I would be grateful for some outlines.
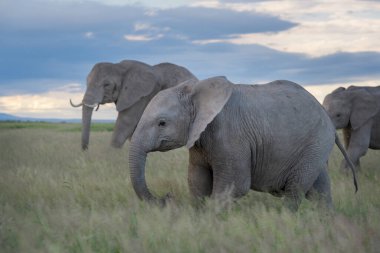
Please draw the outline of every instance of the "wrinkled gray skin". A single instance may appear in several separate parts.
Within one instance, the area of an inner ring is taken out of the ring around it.
[[[303,197],[320,199],[324,205],[331,207],[330,181],[326,168],[329,155],[333,147],[335,138],[335,129],[324,109],[310,94],[297,84],[287,81],[277,81],[264,85],[234,85],[222,76],[199,81],[189,81],[173,88],[162,91],[153,98],[147,107],[131,139],[129,162],[132,183],[135,191],[140,199],[164,204],[166,198],[158,199],[152,195],[146,184],[144,171],[147,153],[155,151],[166,151],[185,146],[189,149],[188,182],[191,194],[199,198],[207,196],[218,198],[230,190],[232,197],[237,198],[246,194],[250,189],[263,192],[268,192],[276,196],[285,196],[286,203],[293,210],[297,209]]]
[[[337,129],[343,129],[343,134],[345,146],[348,154],[351,160],[357,168],[360,168],[360,157],[364,156],[369,148],[374,149],[380,149],[380,86],[376,87],[358,87],[352,86],[347,89],[341,87],[335,90],[326,96],[324,100],[323,105],[334,124]],[[347,169],[347,164],[344,159],[341,164],[341,168]]]
[[[152,97],[160,91],[176,85],[184,81],[192,78],[197,79],[194,75],[184,67],[169,63],[162,63],[157,65],[151,66],[141,62],[129,60],[125,60],[119,63],[97,63],[90,72],[87,78],[87,88],[82,103],[75,107],[82,106],[82,150],[88,149],[90,130],[91,118],[93,110],[97,105],[115,102],[118,115],[112,138],[111,145],[117,148],[121,148],[125,142],[127,138],[130,138],[146,106]]]

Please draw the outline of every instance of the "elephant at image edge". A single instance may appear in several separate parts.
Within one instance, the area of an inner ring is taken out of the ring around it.
[[[161,90],[169,88],[189,79],[197,79],[191,72],[184,67],[169,63],[162,63],[152,66],[146,64],[138,61],[129,60],[125,60],[118,63],[97,63],[92,69],[87,78],[87,88],[81,104],[75,105],[70,101],[72,106],[77,107],[82,106],[82,149],[84,150],[88,148],[91,120],[93,109],[101,104],[110,103],[115,102],[118,115],[112,138],[111,145],[117,148],[121,148],[127,139],[131,137],[134,130],[146,106],[152,97]]]
[[[343,129],[343,136],[346,149],[349,156],[355,166],[360,167],[360,163],[359,159],[366,154],[368,148],[373,149],[380,149],[380,86],[376,87],[358,87],[352,86],[347,89],[341,87],[335,90],[326,96],[323,102],[323,105],[334,124],[337,129]],[[343,160],[341,164],[341,168],[347,168],[347,163]]]
[[[199,81],[189,81],[175,87],[159,92],[149,103],[131,139],[129,154],[129,164],[132,183],[138,198],[163,204],[168,196],[160,199],[152,195],[146,184],[145,177],[145,165],[148,152],[159,151],[166,151],[185,146],[189,149],[188,182],[191,194],[199,198],[210,196],[216,199],[230,190],[232,197],[237,198],[246,194],[250,189],[263,192],[268,192],[276,196],[285,196],[285,202],[291,209],[296,210],[304,196],[310,199],[321,199],[323,204],[331,207],[330,181],[327,171],[327,162],[335,140],[341,150],[346,155],[336,136],[335,129],[330,119],[318,101],[300,86],[288,81],[277,81],[264,85],[234,85],[222,76]],[[354,173],[354,183],[357,188],[355,174]]]

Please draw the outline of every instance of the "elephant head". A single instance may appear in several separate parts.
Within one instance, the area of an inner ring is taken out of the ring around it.
[[[160,84],[151,66],[137,61],[124,61],[115,64],[111,63],[97,63],[92,69],[87,78],[87,88],[85,94],[81,103],[77,105],[73,104],[70,100],[72,106],[77,107],[82,106],[82,149],[84,150],[88,148],[91,120],[93,109],[101,104],[110,103],[114,102],[118,112],[128,110],[127,114],[133,115],[136,114],[135,110],[142,111],[141,107],[146,105],[142,103],[138,103],[141,99],[157,92],[160,90]],[[134,129],[137,124],[139,117],[130,116],[135,121],[128,125],[126,131],[126,136],[131,136]]]
[[[358,129],[374,116],[378,112],[380,108],[375,96],[368,92],[365,88],[357,87],[350,87],[347,89],[341,87],[328,94],[323,101],[323,105],[334,124],[336,129],[340,129],[350,127],[354,130]]]
[[[175,87],[164,90],[158,93],[150,102],[146,108],[136,128],[131,140],[129,155],[129,163],[132,183],[135,191],[140,199],[164,203],[165,199],[158,199],[151,194],[146,184],[145,177],[145,165],[147,153],[155,151],[166,151],[185,146],[190,149],[198,139],[207,126],[222,109],[230,97],[232,92],[232,84],[223,77],[216,77],[198,82],[195,79],[189,80]]]

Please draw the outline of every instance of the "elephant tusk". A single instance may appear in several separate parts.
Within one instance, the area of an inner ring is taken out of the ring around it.
[[[100,104],[98,104],[95,110],[96,111],[98,111]]]
[[[75,105],[70,98],[70,103],[72,107],[79,107],[83,105],[83,103],[82,103]]]
[[[96,103],[91,105],[83,103],[85,104],[82,104],[88,107],[93,108],[94,108],[100,105]]]

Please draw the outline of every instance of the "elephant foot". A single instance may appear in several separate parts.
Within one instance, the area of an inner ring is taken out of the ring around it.
[[[170,203],[174,202],[174,195],[171,193],[167,193],[164,197],[152,200],[153,203],[158,205],[158,206],[162,208],[167,206],[169,202]]]

